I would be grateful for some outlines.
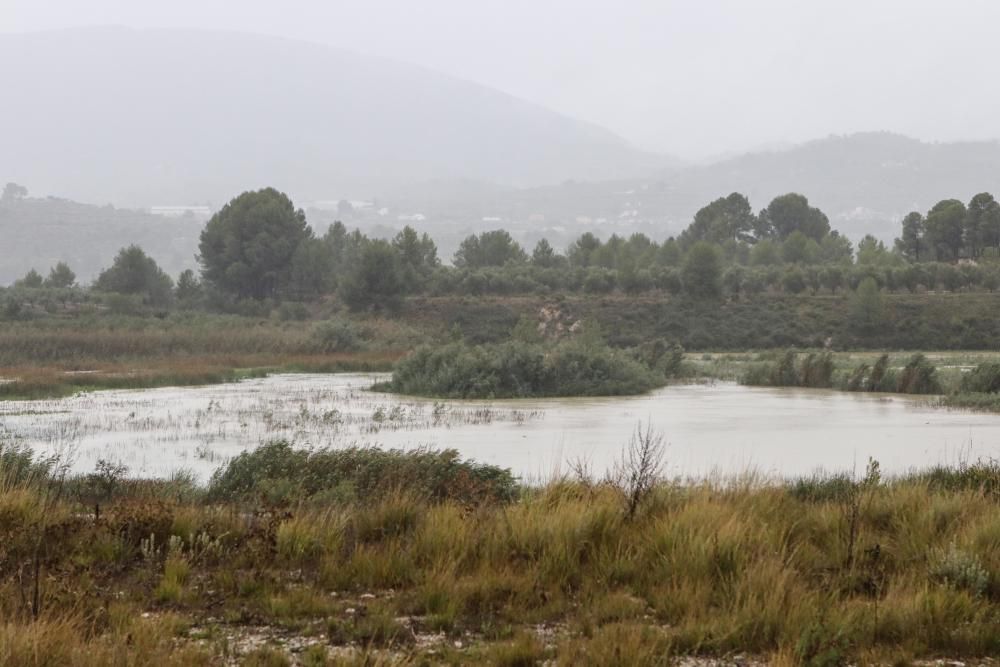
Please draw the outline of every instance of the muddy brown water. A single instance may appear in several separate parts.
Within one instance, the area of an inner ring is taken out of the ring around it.
[[[896,473],[937,464],[1000,457],[1000,415],[945,410],[930,405],[927,399],[901,396],[852,394],[820,390],[750,388],[730,383],[675,385],[638,397],[473,401],[437,401],[370,392],[367,387],[386,376],[354,374],[284,374],[223,385],[97,392],[56,400],[0,403],[0,437],[16,438],[42,453],[59,452],[70,460],[75,471],[89,472],[100,458],[124,463],[135,476],[165,476],[184,468],[203,480],[232,456],[269,440],[284,438],[304,447],[340,447],[354,444],[404,448],[423,446],[457,449],[463,456],[509,468],[527,480],[540,481],[567,470],[567,461],[584,460],[599,475],[618,457],[638,422],[649,423],[665,437],[668,474],[685,477],[730,476],[750,471],[767,476],[797,476],[822,471],[863,470],[869,456],[879,460],[885,472]]]

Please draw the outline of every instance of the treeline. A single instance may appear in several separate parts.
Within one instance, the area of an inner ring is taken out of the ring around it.
[[[71,267],[77,276],[89,283],[112,260],[112,251],[126,242],[138,245],[155,258],[163,269],[175,276],[185,267],[190,266],[192,251],[204,222],[192,215],[167,218],[144,211],[91,205],[53,197],[28,197],[26,188],[9,182],[5,187],[0,182],[0,237],[3,251],[0,255],[0,284],[7,285],[28,273],[32,266],[43,273],[47,266],[61,260]]]
[[[1000,258],[1000,205],[991,193],[981,193],[974,196],[967,205],[956,199],[941,200],[925,214],[911,212],[902,221],[901,236],[895,242],[896,251],[909,261],[918,262],[934,261],[977,260],[987,257],[994,259]]]
[[[335,294],[353,310],[394,310],[406,295],[466,295],[571,292],[591,294],[661,292],[701,299],[748,298],[765,293],[834,293],[856,289],[868,279],[881,291],[994,290],[1000,285],[1000,207],[989,193],[977,194],[967,206],[956,200],[944,200],[925,215],[912,213],[904,219],[902,235],[891,249],[870,235],[857,245],[831,228],[827,216],[797,193],[781,195],[756,214],[745,196],[736,192],[704,206],[680,235],[658,242],[642,234],[604,240],[585,232],[561,253],[544,239],[528,252],[505,230],[487,231],[464,239],[448,267],[441,262],[433,239],[407,226],[390,240],[371,238],[337,221],[321,236],[314,233],[301,210],[284,194],[270,188],[239,195],[212,217],[201,233],[199,248],[200,275],[185,270],[175,282],[138,246],[125,247],[93,284],[94,291],[123,296],[117,306],[168,308],[173,305],[229,311],[282,302],[305,302]],[[60,263],[46,279],[34,269],[14,285],[21,291],[71,287],[75,279],[69,267]]]
[[[935,366],[921,353],[913,354],[900,369],[890,367],[888,354],[883,354],[872,365],[864,362],[853,368],[837,372],[831,352],[811,353],[801,356],[794,351],[788,351],[777,360],[754,363],[741,378],[741,383],[752,386],[826,388],[857,392],[884,392],[910,394],[936,394],[942,392],[942,386]],[[983,377],[986,372],[977,370],[977,377]],[[962,390],[968,392],[963,381]]]

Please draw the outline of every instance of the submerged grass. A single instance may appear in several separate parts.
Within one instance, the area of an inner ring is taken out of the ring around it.
[[[236,316],[175,314],[163,319],[148,317],[93,317],[76,319],[5,323],[0,332],[0,400],[49,398],[97,389],[124,389],[221,383],[276,372],[388,371],[403,352],[424,339],[423,335],[402,323],[372,317],[347,324],[336,318],[317,322],[289,322]]]
[[[38,474],[0,485],[0,664],[214,664],[232,659],[250,664],[298,664],[307,653],[316,664],[436,663],[643,665],[670,664],[677,656],[751,654],[775,664],[905,663],[916,658],[975,659],[1000,652],[1000,472],[994,463],[935,469],[885,481],[872,465],[863,481],[844,474],[768,484],[727,481],[689,485],[655,484],[632,513],[624,487],[582,478],[521,489],[516,497],[460,493],[468,481],[444,474],[456,463],[432,458],[388,467],[382,459],[400,454],[358,451],[328,462],[280,449],[219,474],[249,481],[233,493],[184,492],[167,482],[123,483],[97,517],[77,496],[78,483]],[[316,479],[326,479],[308,499],[272,505],[254,490],[253,479],[297,478],[313,469]],[[378,494],[324,495],[321,489],[364,478]],[[446,493],[426,493],[429,477],[440,479]],[[30,598],[37,580],[39,605],[33,610]]]
[[[226,355],[160,360],[139,361],[135,363],[102,363],[93,365],[63,364],[52,366],[12,367],[0,368],[0,400],[28,400],[61,397],[87,391],[218,384],[284,372],[387,372],[402,353],[391,352],[359,352],[288,356],[260,354],[248,355]]]

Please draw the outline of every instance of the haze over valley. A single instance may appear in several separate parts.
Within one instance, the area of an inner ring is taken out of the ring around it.
[[[6,73],[0,123],[9,130],[0,157],[0,179],[25,185],[34,199],[53,197],[82,203],[30,201],[0,203],[0,229],[11,251],[0,263],[0,283],[9,282],[31,267],[66,259],[88,280],[122,241],[141,243],[173,273],[192,266],[197,237],[185,220],[202,221],[234,193],[267,183],[287,192],[306,209],[319,232],[337,218],[384,238],[415,221],[439,238],[446,259],[467,234],[504,225],[527,246],[546,235],[560,249],[585,230],[602,237],[642,232],[658,241],[679,233],[705,203],[731,192],[743,192],[757,209],[783,192],[801,192],[830,217],[836,227],[855,241],[868,233],[890,243],[903,216],[949,196],[964,199],[995,187],[1000,169],[1000,144],[992,140],[930,143],[881,130],[833,136],[703,160],[686,160],[633,145],[614,132],[485,86],[410,64],[294,39],[208,30],[103,27],[0,34],[0,58],[19,65]],[[665,131],[683,136],[685,126],[668,126]],[[38,235],[27,240],[30,225]]]

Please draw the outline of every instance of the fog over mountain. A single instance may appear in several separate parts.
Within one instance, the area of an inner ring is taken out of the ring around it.
[[[942,198],[968,199],[980,191],[1000,192],[1000,144],[994,141],[933,143],[883,131],[848,134],[797,144],[779,141],[744,154],[730,153],[693,164],[641,150],[607,129],[575,119],[493,89],[424,68],[308,42],[263,35],[185,29],[73,28],[35,33],[0,34],[0,59],[6,63],[0,118],[5,134],[0,150],[0,185],[11,180],[28,187],[31,199],[0,205],[0,230],[7,251],[0,267],[0,285],[35,267],[42,271],[59,259],[70,261],[82,279],[91,279],[126,243],[139,242],[172,273],[192,266],[203,216],[244,190],[270,185],[290,193],[320,233],[336,217],[383,237],[410,223],[434,235],[446,260],[465,234],[503,226],[527,245],[544,235],[559,249],[585,230],[604,236],[640,231],[658,240],[679,233],[702,205],[735,191],[746,194],[757,211],[778,194],[799,191],[828,214],[834,227],[856,240],[868,232],[888,241],[898,233],[898,222],[909,210],[925,211]],[[127,209],[176,204],[206,204],[197,216],[167,218]],[[346,212],[328,204],[340,198],[356,203]],[[101,206],[81,206],[45,194]]]
[[[868,233],[890,241],[898,231],[898,222],[909,210],[925,211],[941,199],[954,197],[966,201],[981,191],[1000,192],[1000,143],[993,141],[950,143],[930,143],[887,132],[871,132],[824,138],[788,148],[750,153],[707,165],[668,169],[653,177],[595,183],[571,182],[547,187],[489,192],[473,186],[432,184],[384,200],[407,210],[418,210],[433,217],[450,217],[456,221],[493,217],[515,221],[543,215],[547,224],[573,227],[602,220],[604,234],[625,233],[643,223],[654,236],[663,237],[679,232],[702,206],[733,191],[746,194],[756,209],[763,208],[773,197],[789,192],[801,192],[829,215],[834,226],[856,239]]]
[[[172,29],[92,28],[0,35],[0,61],[17,65],[5,69],[0,121],[7,130],[0,156],[0,178],[25,183],[34,191],[94,202],[121,205],[208,202],[218,205],[245,188],[272,185],[309,199],[368,194],[385,188],[430,179],[470,179],[511,186],[537,186],[572,178],[597,180],[640,176],[677,162],[671,158],[640,151],[608,130],[563,116],[498,91],[421,68],[310,43],[260,35]]]
[[[955,197],[967,202],[978,191],[1000,192],[1000,142],[928,143],[890,133],[865,133],[818,140],[784,150],[748,154],[711,165],[672,169],[651,177],[593,182],[571,181],[545,187],[515,188],[459,179],[430,181],[381,191],[377,208],[368,201],[346,213],[334,207],[306,211],[310,222],[319,233],[336,218],[376,236],[388,237],[406,225],[414,225],[433,235],[446,261],[466,234],[503,226],[529,247],[542,236],[561,249],[586,230],[603,237],[641,232],[657,240],[678,234],[705,203],[734,191],[746,193],[757,211],[775,196],[790,191],[801,192],[829,215],[832,225],[856,241],[868,232],[888,242],[899,234],[899,221],[909,210],[926,211],[938,200]],[[124,243],[140,243],[173,274],[185,268],[195,268],[198,234],[205,220],[197,216],[163,217],[142,212],[82,205],[56,199],[30,198],[18,202],[0,202],[0,234],[8,251],[0,262],[0,284],[11,282],[32,267],[43,270],[60,260],[68,261],[85,281],[95,276]]]

